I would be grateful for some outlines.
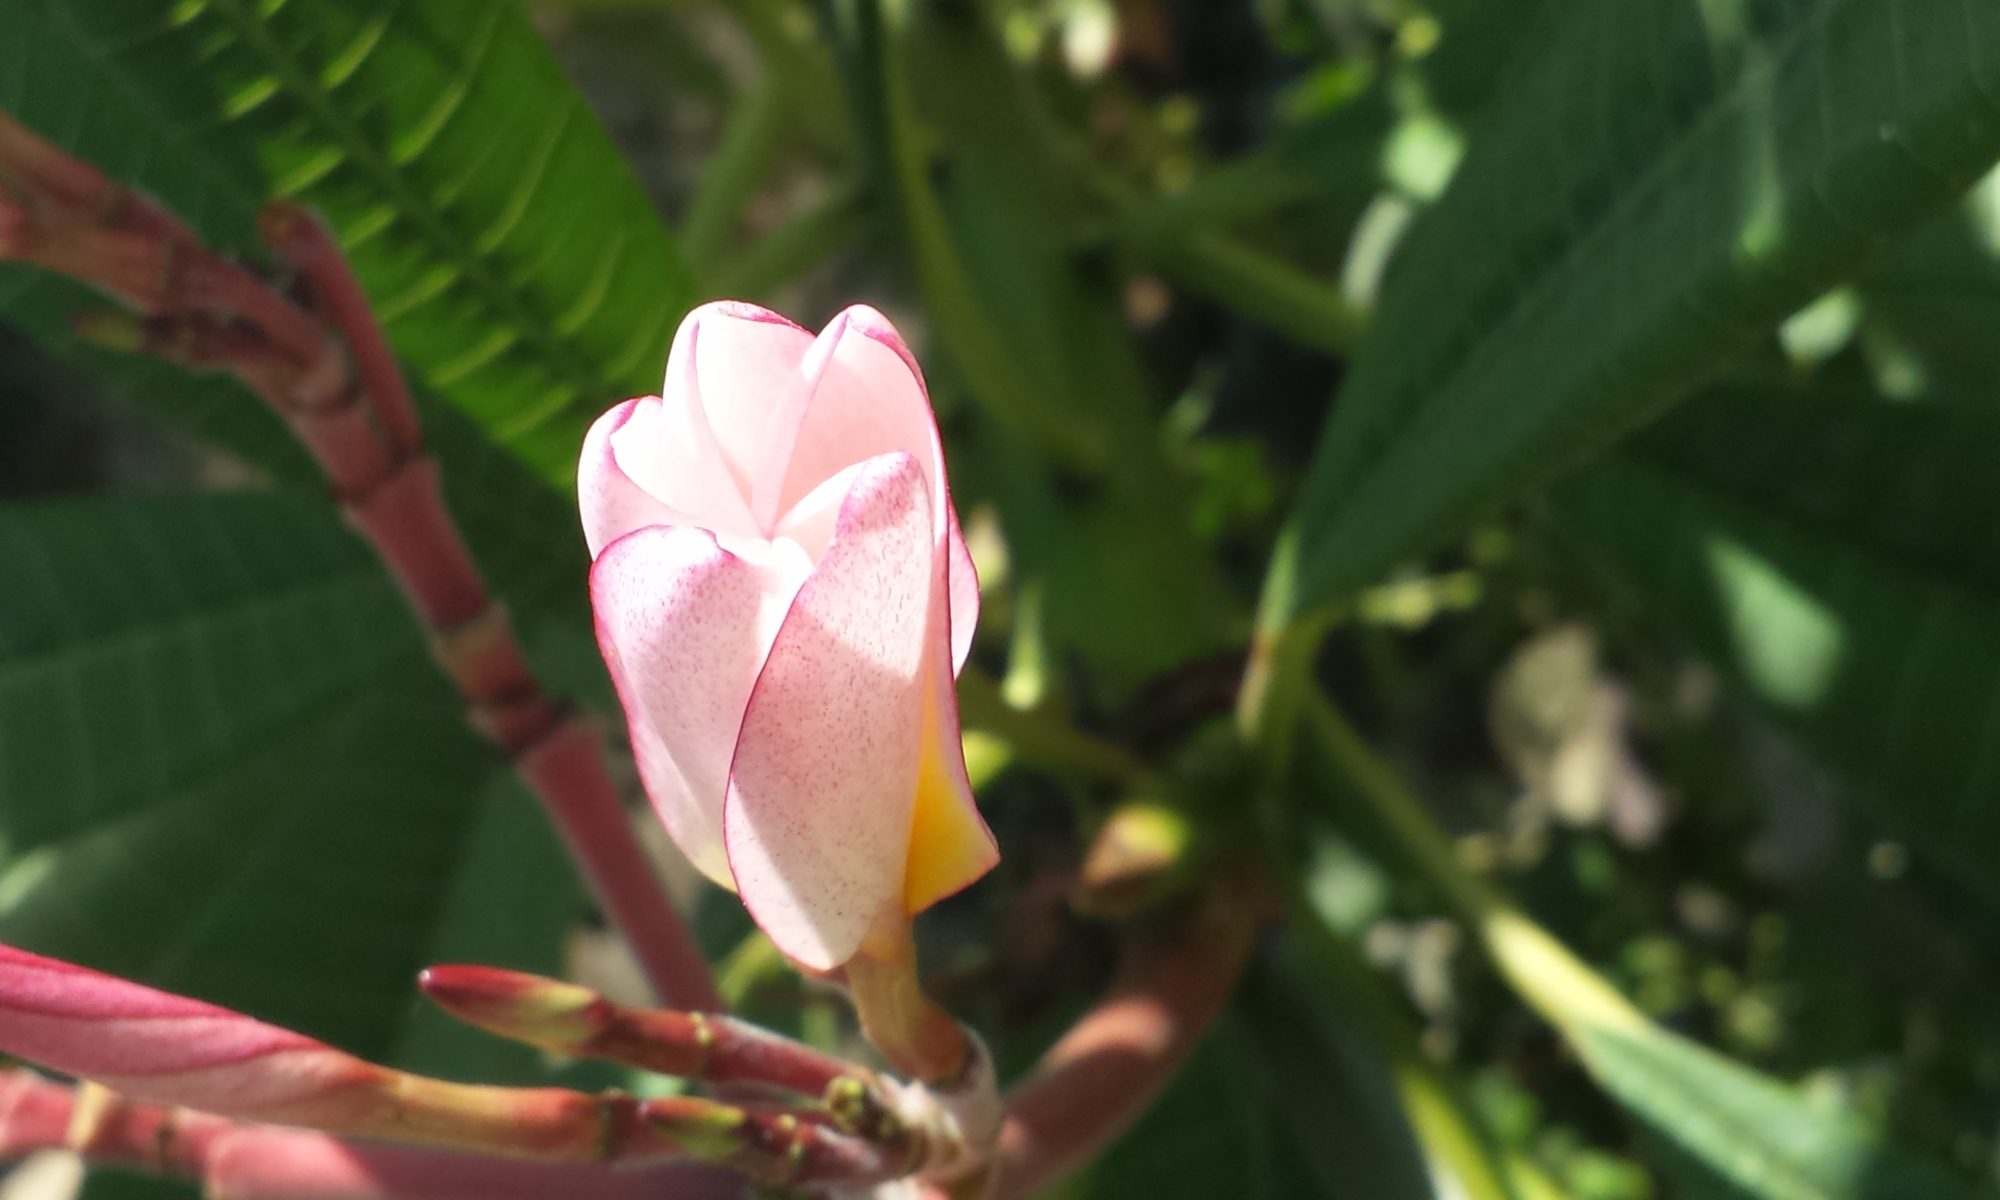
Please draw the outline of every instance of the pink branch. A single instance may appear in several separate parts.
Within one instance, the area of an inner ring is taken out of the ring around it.
[[[714,1164],[767,1183],[856,1186],[897,1178],[911,1169],[914,1145],[852,1136],[824,1123],[815,1111],[739,1106],[691,1096],[645,1100],[619,1093],[590,1094],[561,1088],[505,1088],[461,1084],[393,1070],[229,1010],[0,945],[0,1052],[19,1055],[66,1074],[95,1081],[140,1104],[192,1108],[219,1117],[300,1127],[421,1147],[558,1163],[694,1161]],[[47,1115],[14,1097],[22,1128],[48,1127]],[[127,1138],[133,1122],[104,1119],[95,1124]],[[77,1142],[74,1112],[66,1136]],[[128,1103],[105,1094],[106,1104]]]
[[[556,1196],[595,1200],[746,1200],[750,1192],[743,1177],[722,1169],[690,1165],[618,1168],[599,1164],[553,1164],[506,1162],[476,1156],[357,1144],[323,1134],[266,1127],[244,1127],[213,1143],[199,1176],[211,1196],[233,1200],[544,1200]]]
[[[1265,906],[1239,888],[1217,885],[1186,926],[1137,949],[1109,994],[1047,1052],[1033,1074],[1009,1091],[1005,1119],[995,1157],[997,1184],[993,1200],[1010,1200],[1038,1193],[1104,1147],[1140,1115],[1169,1081],[1228,1000],[1243,969]]]
[[[746,1200],[746,1180],[729,1170],[690,1163],[616,1168],[608,1164],[519,1162],[445,1151],[362,1144],[318,1132],[231,1121],[208,1114],[136,1103],[101,1092],[91,1095],[22,1070],[0,1072],[0,1161],[54,1148],[76,1151],[92,1163],[198,1180],[210,1196],[247,1200],[533,1200],[544,1197],[588,1197],[592,1200]]]
[[[713,1083],[763,1085],[816,1099],[849,1083],[875,1090],[876,1077],[864,1068],[728,1016],[619,1006],[595,991],[575,984],[481,965],[445,965],[424,970],[418,982],[426,995],[455,1017],[493,1033],[569,1057],[610,1061],[665,1075]]]
[[[374,547],[429,632],[435,652],[468,706],[472,723],[506,752],[549,814],[605,909],[623,931],[661,998],[675,1007],[710,1011],[722,1007],[704,961],[632,834],[595,730],[542,693],[502,608],[492,602],[442,498],[436,463],[425,450],[406,384],[356,279],[324,226],[296,205],[273,204],[261,225],[267,242],[303,276],[303,304],[204,247],[184,223],[0,113],[0,257],[33,263],[91,284],[144,316],[141,322],[87,319],[82,331],[195,368],[229,371],[283,417],[327,475],[350,522]]]

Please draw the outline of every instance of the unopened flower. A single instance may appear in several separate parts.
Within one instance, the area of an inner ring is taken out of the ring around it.
[[[940,443],[924,384],[907,346],[882,315],[862,306],[844,311],[817,338],[775,314],[746,304],[714,303],[691,312],[677,332],[661,396],[629,400],[598,419],[584,446],[579,482],[598,638],[622,700],[645,788],[674,840],[707,877],[738,892],[753,917],[787,956],[823,970],[845,963],[870,938],[978,878],[998,859],[965,777],[953,680],[967,653],[977,612],[977,582],[950,503]]]

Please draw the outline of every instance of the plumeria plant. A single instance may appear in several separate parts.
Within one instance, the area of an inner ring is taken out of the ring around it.
[[[1909,0],[1184,3],[1173,0],[749,0],[743,4],[461,0],[0,0],[0,854],[0,1159],[87,1168],[70,1191],[309,1200],[1362,1196],[1374,1200],[1951,1200],[1995,1194],[2000,827],[2000,581],[1991,529],[2000,220],[2000,8]],[[6,1200],[54,1186],[27,1172],[0,1180]]]

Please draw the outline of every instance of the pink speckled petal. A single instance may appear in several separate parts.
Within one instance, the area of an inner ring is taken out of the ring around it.
[[[749,543],[744,553],[763,552],[758,560],[724,549],[704,530],[655,526],[626,535],[603,550],[590,575],[598,640],[624,709],[644,787],[672,838],[697,868],[724,887],[734,886],[723,848],[722,816],[729,766],[752,687],[792,598],[809,568],[804,555],[788,543]]]
[[[922,748],[934,582],[940,565],[933,551],[930,495],[922,464],[905,452],[870,460],[853,478],[827,549],[791,607],[749,701],[733,765],[723,823],[730,868],[750,914],[785,954],[815,969],[830,969],[849,959],[875,921],[900,907]]]
[[[934,532],[951,557],[951,633],[956,671],[969,651],[978,614],[978,577],[966,552],[949,495],[940,439],[922,375],[908,346],[887,319],[871,307],[854,305],[837,316],[813,342],[774,423],[764,467],[751,478],[750,501],[754,517],[767,529],[800,523],[788,510],[815,504],[814,491],[845,469],[879,455],[900,450],[911,454],[922,466],[931,492]]]
[[[740,483],[739,492],[748,499],[752,477],[766,460],[779,409],[813,340],[812,335],[777,313],[744,302],[720,301],[699,306],[684,319],[670,356],[665,395],[684,392],[696,398],[729,470]]]

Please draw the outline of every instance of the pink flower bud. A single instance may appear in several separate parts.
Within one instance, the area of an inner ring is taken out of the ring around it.
[[[974,804],[960,746],[954,678],[968,650],[977,613],[977,581],[950,502],[939,439],[923,381],[908,348],[882,315],[865,307],[848,308],[816,338],[775,314],[743,303],[715,303],[693,311],[677,331],[661,396],[627,401],[598,420],[584,445],[579,487],[598,637],[625,710],[644,785],[668,831],[699,870],[737,893],[780,950],[809,967],[828,970],[847,961],[873,931],[901,921],[976,879],[997,861],[997,849]]]
[[[312,1124],[342,1115],[386,1072],[309,1038],[218,1007],[0,945],[0,1050],[72,1076],[93,1080],[135,1098],[231,1115]]]
[[[192,1108],[223,1116],[420,1144],[549,1159],[658,1156],[669,1151],[630,1113],[593,1096],[560,1088],[515,1089],[465,1085],[398,1072],[354,1057],[310,1038],[210,1004],[0,945],[0,1052],[103,1085],[138,1102]]]

